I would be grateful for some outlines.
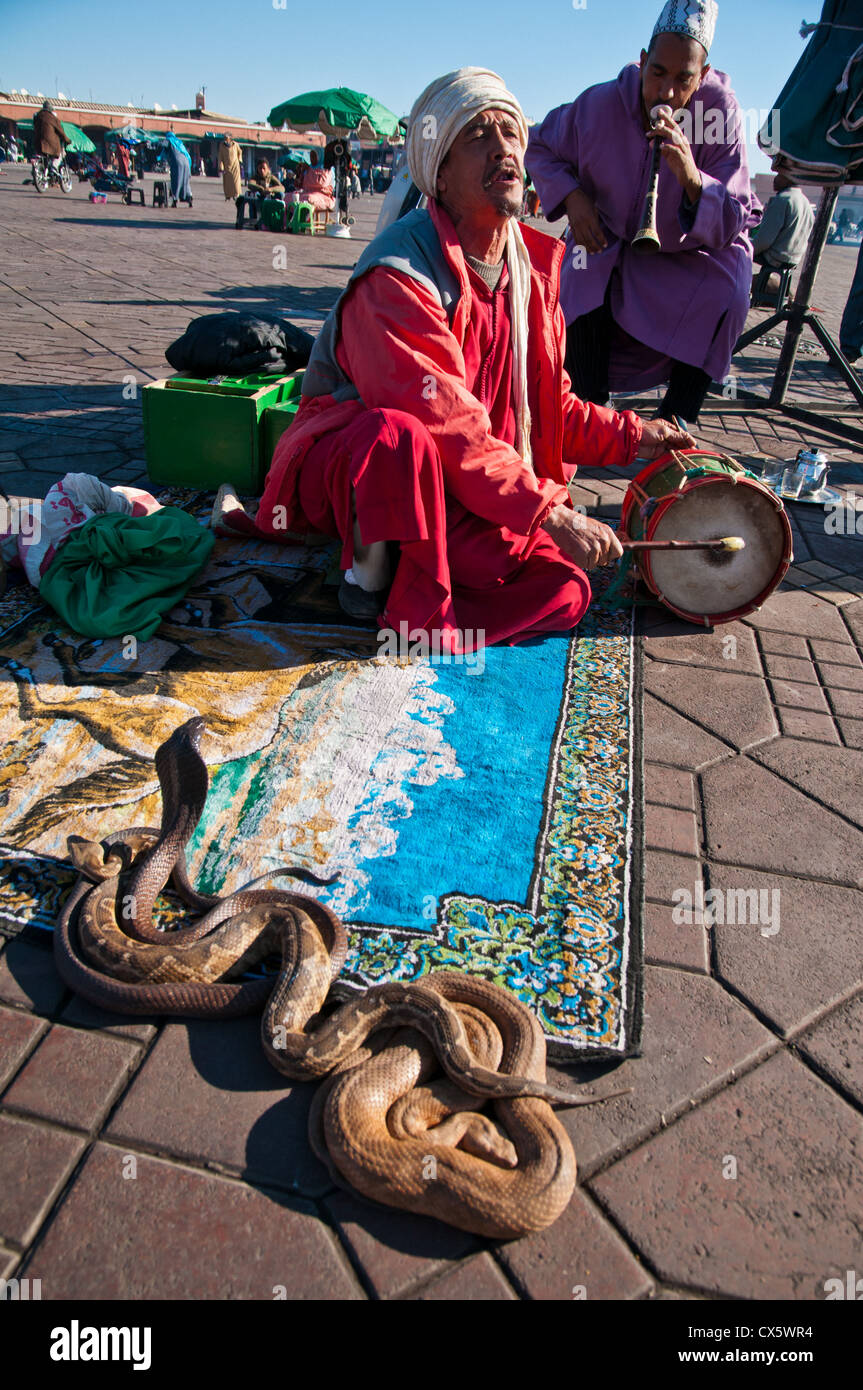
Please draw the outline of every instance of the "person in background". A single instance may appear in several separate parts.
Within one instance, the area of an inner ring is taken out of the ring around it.
[[[814,221],[814,209],[805,194],[786,174],[778,173],[774,180],[774,196],[769,200],[760,224],[751,231],[751,237],[755,261],[777,270],[798,265],[806,248]]]
[[[131,164],[128,146],[122,141],[118,141],[116,150],[118,166],[118,171],[123,178],[127,180],[131,179]]]
[[[579,397],[602,405],[612,390],[640,390],[668,382],[658,417],[696,422],[711,382],[728,376],[732,352],[749,310],[753,255],[747,233],[761,210],[751,190],[741,110],[726,74],[711,69],[708,58],[719,10],[714,0],[667,0],[638,64],[627,64],[615,80],[592,86],[572,103],[555,109],[531,133],[526,162],[549,221],[568,215],[567,250],[561,276],[561,301],[568,325],[566,366]],[[656,215],[659,253],[642,256],[630,245],[641,224],[655,141],[661,142]],[[651,111],[664,104],[675,117],[662,113],[653,121]]]
[[[319,165],[317,149],[310,151],[310,165],[304,172],[301,194],[301,200],[310,203],[312,207],[322,211],[331,211],[335,209],[334,182],[332,173]]]
[[[264,199],[272,196],[276,193],[284,193],[283,186],[271,171],[269,163],[266,159],[257,160],[255,178],[247,182],[247,198],[241,201],[250,208],[250,227],[260,229],[261,205]],[[242,226],[242,220],[238,213],[238,226]]]
[[[234,200],[236,208],[236,229],[242,228],[243,222],[242,175],[240,148],[229,132],[224,138],[219,148],[218,164],[223,178],[223,189],[225,200]]]
[[[69,142],[62,125],[54,111],[53,103],[46,99],[41,109],[34,118],[34,150],[36,154],[47,156],[56,169]]]
[[[170,132],[167,137],[167,145],[166,152],[170,175],[172,207],[177,207],[179,201],[186,201],[190,210],[193,204],[190,181],[191,173],[191,159],[185,147],[177,137]]]

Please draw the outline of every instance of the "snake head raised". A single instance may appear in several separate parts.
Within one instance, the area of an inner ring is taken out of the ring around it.
[[[117,874],[124,866],[123,856],[117,847],[107,847],[102,843],[89,840],[72,834],[67,839],[67,849],[73,865],[79,873],[95,882],[101,881]]]

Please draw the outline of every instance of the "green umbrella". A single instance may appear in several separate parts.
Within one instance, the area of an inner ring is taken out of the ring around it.
[[[826,0],[819,24],[803,26],[802,32],[813,35],[759,134],[758,143],[764,151],[780,161],[778,166],[804,181],[820,183],[856,182],[863,178],[863,5],[860,0]]]
[[[67,122],[61,122],[62,127],[69,140],[68,150],[90,154],[95,151],[96,147],[92,140],[75,124]],[[33,120],[17,121],[17,128],[19,133],[30,133],[33,129]]]
[[[389,110],[366,94],[342,87],[302,94],[273,108],[267,117],[271,126],[277,129],[286,123],[301,132],[317,128],[330,137],[344,137],[356,130],[362,138],[370,139],[395,136],[399,131],[398,118]]]
[[[93,153],[96,149],[96,145],[78,126],[72,123],[61,122],[64,131],[69,139],[69,150],[85,153]]]

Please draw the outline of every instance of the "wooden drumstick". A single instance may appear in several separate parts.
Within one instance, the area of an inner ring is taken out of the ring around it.
[[[630,540],[618,537],[624,550],[657,550],[661,551],[674,550],[707,550],[731,552],[739,551],[745,548],[744,538],[732,536],[710,540],[694,541],[670,540]]]

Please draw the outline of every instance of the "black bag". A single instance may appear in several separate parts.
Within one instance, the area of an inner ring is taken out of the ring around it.
[[[314,341],[311,335],[279,316],[256,312],[226,312],[199,317],[191,322],[183,335],[170,345],[165,354],[170,365],[178,372],[193,376],[209,377],[215,375],[242,376],[254,373],[290,373],[307,365]]]

